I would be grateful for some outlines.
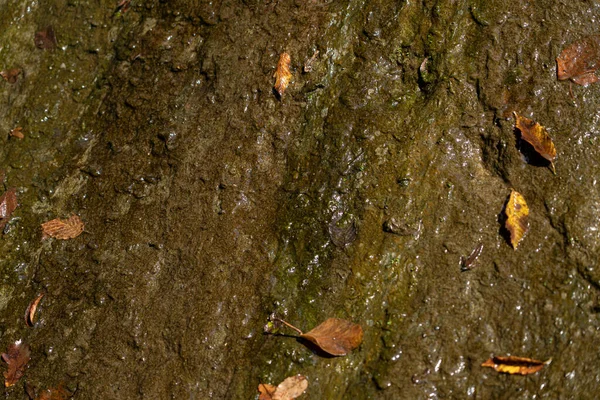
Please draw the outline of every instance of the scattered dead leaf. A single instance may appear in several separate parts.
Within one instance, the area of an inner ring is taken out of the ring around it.
[[[280,99],[281,99],[291,80],[292,76],[290,70],[291,58],[289,54],[284,52],[280,56],[275,72],[273,76],[276,80],[274,87]]]
[[[507,216],[505,227],[510,233],[510,239],[512,247],[516,250],[521,240],[527,232],[529,228],[528,221],[529,209],[523,196],[519,193],[512,189],[507,203],[505,209],[506,218]]]
[[[42,224],[42,230],[43,232],[42,241],[49,237],[65,240],[75,238],[81,234],[84,230],[84,222],[76,215],[72,215],[67,220],[55,219]]]
[[[34,40],[35,46],[40,49],[45,49],[52,50],[57,47],[57,42],[55,33],[53,27],[50,25],[39,31],[36,32]]]
[[[16,83],[20,74],[22,70],[19,68],[13,68],[6,70],[0,71],[0,76],[9,83],[12,84]]]
[[[26,310],[25,315],[25,322],[28,326],[33,327],[34,325],[34,319],[38,304],[44,296],[44,293],[40,293],[34,300],[32,300]]]
[[[7,352],[2,354],[2,358],[8,365],[8,371],[4,372],[5,382],[5,386],[8,387],[14,385],[24,374],[25,367],[30,359],[30,349],[28,345],[19,341],[18,341],[9,345]]]
[[[525,375],[532,374],[540,371],[543,367],[551,362],[551,359],[545,361],[541,361],[528,358],[512,356],[497,356],[489,359],[480,366],[485,367],[490,367],[501,373]]]
[[[21,140],[24,138],[24,134],[22,132],[23,127],[16,127],[9,132],[9,136],[11,137],[15,137]]]
[[[66,400],[73,394],[64,388],[64,384],[62,383],[57,387],[44,390],[37,398],[37,400]]]
[[[259,396],[259,400],[292,400],[302,395],[308,386],[307,378],[301,375],[295,375],[297,376],[288,377],[276,387],[273,385],[260,383],[258,386]]]
[[[120,0],[117,5],[117,11],[119,11],[122,13],[126,13],[130,7],[131,0]]]
[[[360,325],[338,318],[330,318],[325,321],[310,331],[299,336],[310,341],[327,353],[336,356],[343,356],[355,349],[362,343],[363,335],[363,331]]]
[[[4,228],[10,217],[18,205],[15,188],[9,188],[0,198],[0,230]]]
[[[303,72],[306,73],[312,72],[313,65],[317,58],[319,54],[319,50],[315,50],[315,51],[311,57],[311,58],[306,61],[303,67]]]
[[[600,67],[600,35],[593,35],[582,39],[565,48],[556,59],[557,63],[557,74],[559,80],[565,80],[569,79],[575,83],[584,86],[597,82],[599,78],[595,75],[595,71]]]
[[[461,256],[461,269],[463,272],[466,271],[473,269],[475,263],[478,258],[481,254],[483,249],[483,243],[480,242],[474,250],[472,251],[468,257],[465,257]]]
[[[521,132],[522,139],[531,144],[536,152],[549,162],[553,172],[555,173],[555,169],[553,163],[556,158],[556,150],[551,138],[544,127],[538,123],[525,117],[520,116],[514,111],[515,121],[516,128]]]

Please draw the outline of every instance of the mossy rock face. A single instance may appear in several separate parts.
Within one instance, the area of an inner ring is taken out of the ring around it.
[[[556,81],[555,57],[572,42],[597,32],[592,5],[585,2],[386,1],[194,1],[152,1],[121,7],[85,1],[34,4],[9,1],[0,9],[0,69],[21,68],[16,83],[0,82],[0,193],[16,187],[19,204],[1,234],[0,330],[3,348],[20,339],[31,345],[32,359],[23,380],[39,391],[62,383],[79,398],[131,399],[138,398],[255,398],[259,382],[277,384],[290,375],[301,374],[308,378],[307,397],[329,399],[504,398],[586,398],[598,388],[598,356],[589,350],[598,344],[599,226],[597,89]],[[290,337],[263,335],[262,328],[273,311],[306,332],[328,318],[342,318],[362,325],[363,344],[345,357],[323,358]],[[524,157],[514,127],[513,111],[545,125],[557,148],[556,174]],[[492,355],[510,354],[554,361],[532,379],[511,381],[478,367]],[[515,252],[502,234],[501,210],[512,188],[528,199],[530,229]],[[74,240],[41,240],[41,223],[76,213],[85,222],[85,232]],[[273,72],[281,52],[290,53],[293,79],[280,100],[273,95]],[[35,47],[35,33],[52,25],[58,46],[46,50]],[[29,329],[22,320],[26,306],[41,292],[47,293],[38,306],[35,326]],[[482,243],[484,249],[468,271],[461,272],[461,259]],[[9,399],[23,399],[23,382],[6,391]],[[23,140],[7,134],[20,125]],[[310,72],[302,72],[317,50]]]

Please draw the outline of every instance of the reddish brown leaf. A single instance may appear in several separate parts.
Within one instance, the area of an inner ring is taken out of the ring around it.
[[[594,73],[600,66],[600,35],[593,35],[582,39],[565,48],[557,58],[557,72],[559,80],[563,80],[570,79],[577,84],[585,86],[598,81],[598,77]]]
[[[305,376],[297,375],[296,376],[288,377],[276,387],[274,385],[266,384],[259,384],[258,389],[260,394],[259,396],[259,400],[292,400],[302,395],[308,386],[308,382]]]
[[[19,341],[18,341],[9,345],[7,352],[2,354],[2,358],[8,365],[8,371],[4,372],[5,382],[5,386],[8,387],[14,385],[24,374],[25,367],[30,359],[30,350],[28,345]]]
[[[72,394],[67,391],[64,387],[62,383],[56,388],[53,388],[44,390],[37,398],[37,400],[65,400],[69,398]]]
[[[0,229],[3,229],[9,219],[11,215],[18,206],[15,188],[9,188],[0,198]]]
[[[0,76],[9,83],[12,84],[16,83],[18,79],[19,74],[21,73],[21,69],[19,68],[13,68],[6,70],[0,71]]]
[[[15,137],[22,140],[24,138],[24,134],[22,132],[23,127],[16,127],[9,132],[9,136],[14,137]]]
[[[74,238],[80,235],[84,230],[84,223],[77,215],[73,215],[66,220],[55,219],[42,224],[43,235],[41,240],[43,240],[49,237],[65,240]]]
[[[541,361],[528,358],[512,356],[505,357],[503,356],[497,356],[489,359],[480,366],[493,368],[497,371],[502,373],[513,374],[526,375],[535,373],[541,370],[546,365],[550,363],[551,359],[545,361]]]
[[[33,327],[34,325],[34,320],[37,307],[39,303],[44,296],[44,293],[40,293],[34,300],[32,300],[26,310],[25,315],[25,322],[28,326]]]
[[[273,75],[276,80],[274,87],[280,99],[282,97],[291,80],[292,76],[290,70],[291,58],[289,54],[284,52],[280,56],[274,75]]]
[[[36,33],[34,41],[37,48],[42,49],[47,49],[52,50],[57,46],[57,42],[54,30],[52,26],[47,26],[47,27]]]
[[[335,356],[342,356],[355,349],[362,343],[363,331],[360,325],[342,319],[334,318],[330,318],[325,321],[310,331],[299,336],[311,342],[325,352]]]

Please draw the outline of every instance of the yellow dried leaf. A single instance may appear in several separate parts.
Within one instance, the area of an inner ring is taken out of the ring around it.
[[[489,359],[480,366],[493,368],[497,371],[502,373],[513,374],[526,375],[535,373],[542,369],[546,365],[550,363],[551,359],[545,361],[541,361],[523,357],[510,356],[506,357],[501,356],[497,356]]]
[[[532,145],[535,151],[545,159],[549,161],[553,172],[555,173],[555,169],[553,163],[556,158],[556,150],[551,138],[544,127],[538,123],[530,119],[520,116],[515,111],[514,114],[516,121],[515,126],[521,133],[522,139]]]
[[[77,215],[73,215],[66,220],[55,219],[42,224],[43,235],[41,240],[43,240],[49,237],[65,240],[74,238],[80,235],[84,230],[84,223]]]
[[[274,75],[273,75],[276,80],[274,87],[280,99],[282,97],[291,80],[292,76],[290,70],[291,58],[289,54],[284,52],[280,56]]]
[[[507,218],[505,227],[510,233],[510,239],[512,247],[516,250],[517,246],[529,229],[528,221],[529,209],[523,196],[513,189],[510,194],[508,201],[505,208],[505,213]]]

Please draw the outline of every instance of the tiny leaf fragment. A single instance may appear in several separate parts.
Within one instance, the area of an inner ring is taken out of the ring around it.
[[[57,218],[42,224],[42,229],[43,233],[42,240],[43,240],[49,237],[65,240],[75,238],[81,234],[84,230],[84,222],[76,215],[71,215],[68,219],[64,220]]]
[[[24,134],[22,132],[23,127],[16,127],[9,132],[9,136],[17,138],[21,140],[24,138]]]
[[[532,374],[540,371],[543,367],[551,362],[551,359],[545,361],[541,361],[523,357],[511,356],[497,356],[489,359],[480,365],[483,367],[490,367],[501,373],[524,375]]]
[[[363,335],[363,331],[361,326],[352,322],[337,318],[330,318],[325,321],[310,331],[300,335],[300,337],[309,341],[325,352],[334,356],[343,356],[355,349],[362,343]]]
[[[26,310],[25,315],[25,322],[27,326],[33,327],[34,325],[35,314],[40,301],[44,297],[44,293],[40,293],[34,300],[32,300]]]
[[[290,82],[292,77],[292,73],[290,71],[291,58],[288,53],[284,52],[280,56],[279,60],[277,64],[276,70],[273,76],[275,80],[274,88],[278,95],[281,100]]]
[[[510,240],[512,247],[516,250],[521,240],[527,232],[529,228],[528,219],[529,209],[523,196],[513,189],[510,194],[505,208],[506,220],[505,226],[510,234]]]
[[[2,360],[8,364],[8,370],[4,372],[5,382],[5,388],[13,385],[24,375],[24,371],[28,362],[30,359],[30,350],[28,345],[19,341],[12,343],[8,346],[7,353],[2,353]]]
[[[554,161],[556,158],[556,150],[553,142],[551,138],[544,127],[538,123],[525,117],[520,116],[514,111],[515,121],[516,119],[515,126],[521,133],[522,139],[531,144],[536,152],[545,159],[550,162],[550,166],[555,174]]]
[[[259,384],[258,388],[259,394],[259,400],[290,400],[295,399],[304,393],[308,386],[308,380],[303,375],[295,375],[287,378],[276,387],[274,385],[266,384]]]
[[[17,82],[18,78],[22,71],[20,68],[14,68],[6,70],[0,71],[0,76],[6,81],[10,84],[13,84]]]
[[[18,205],[15,188],[9,188],[0,198],[0,230],[4,228],[10,217]]]

